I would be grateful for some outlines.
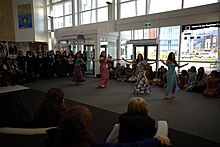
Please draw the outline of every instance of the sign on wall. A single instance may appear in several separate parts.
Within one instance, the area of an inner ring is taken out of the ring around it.
[[[19,29],[23,29],[32,28],[32,17],[31,8],[31,4],[25,4],[23,5],[18,5],[17,7],[18,17],[18,21]]]

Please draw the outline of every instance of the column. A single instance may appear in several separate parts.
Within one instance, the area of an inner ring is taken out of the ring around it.
[[[218,28],[218,60],[217,67],[217,71],[220,72],[220,28]]]
[[[98,34],[96,34],[96,38],[95,41],[96,39],[95,44],[95,59],[98,59],[100,54],[100,35]],[[95,62],[95,76],[98,74],[100,74],[99,65],[100,67],[99,62]]]

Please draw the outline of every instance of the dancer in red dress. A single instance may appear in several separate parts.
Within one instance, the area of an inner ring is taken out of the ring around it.
[[[109,78],[109,72],[107,68],[107,63],[108,61],[113,62],[119,59],[115,59],[113,60],[107,57],[106,56],[106,52],[104,51],[102,51],[99,57],[99,59],[93,61],[101,63],[100,64],[100,69],[101,79],[98,86],[100,88],[106,88],[108,86]]]

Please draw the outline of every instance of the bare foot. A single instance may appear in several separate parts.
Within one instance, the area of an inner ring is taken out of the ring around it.
[[[165,96],[164,99],[172,99],[172,97],[170,96]]]

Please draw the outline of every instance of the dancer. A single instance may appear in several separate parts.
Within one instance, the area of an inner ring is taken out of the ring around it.
[[[137,59],[137,60],[133,62],[126,60],[123,58],[121,59],[124,60],[126,62],[135,64],[136,68],[136,72],[137,80],[135,84],[135,87],[134,94],[143,94],[148,92],[149,90],[150,92],[150,86],[148,80],[147,80],[145,72],[146,66],[148,63],[143,59],[143,55],[142,54],[138,54]]]
[[[74,63],[73,76],[72,81],[72,85],[74,85],[85,81],[85,79],[83,77],[81,68],[81,64],[85,64],[87,63],[83,61],[81,57],[81,52],[77,52],[75,55]]]
[[[172,52],[170,52],[168,56],[167,60],[165,63],[164,61],[160,59],[161,62],[167,66],[168,66],[168,69],[166,73],[167,83],[166,93],[164,97],[166,99],[170,99],[175,98],[175,93],[178,88],[176,75],[175,71],[175,67],[176,67],[180,68],[185,66],[189,64],[187,63],[185,64],[180,66],[179,63],[178,65],[175,59],[175,54]]]
[[[111,59],[107,57],[106,56],[106,52],[104,51],[102,51],[99,57],[99,59],[93,61],[101,63],[100,64],[100,69],[101,79],[99,83],[99,86],[97,87],[102,88],[106,88],[108,86],[109,78],[109,72],[107,68],[107,63],[108,61],[113,62],[117,60],[120,60],[118,59]]]

